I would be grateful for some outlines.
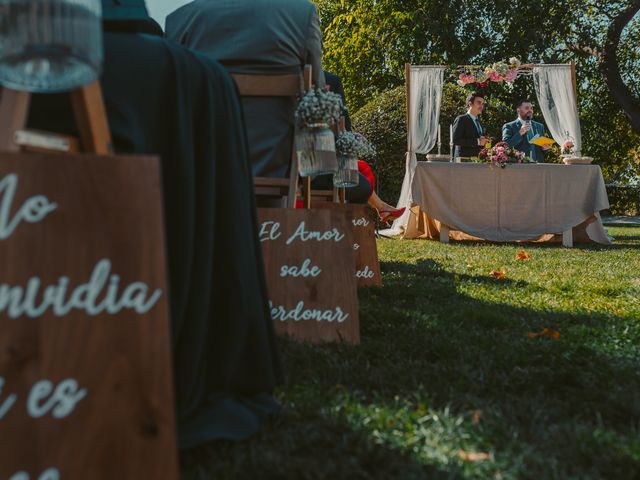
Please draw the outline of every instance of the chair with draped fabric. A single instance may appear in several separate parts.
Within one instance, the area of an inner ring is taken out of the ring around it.
[[[309,177],[303,178],[301,186],[298,171],[298,162],[294,142],[296,138],[292,138],[290,165],[288,178],[254,177],[254,192],[257,197],[265,197],[281,199],[285,207],[293,209],[296,205],[296,199],[300,194],[306,207],[310,209],[312,198],[328,201],[336,201],[340,198],[337,189],[329,190],[312,190]],[[312,66],[307,64],[300,74],[286,74],[276,75],[231,73],[238,87],[239,92],[242,97],[285,97],[300,98],[304,93],[312,88]],[[267,117],[263,121],[270,121]],[[255,124],[248,127],[255,128]]]

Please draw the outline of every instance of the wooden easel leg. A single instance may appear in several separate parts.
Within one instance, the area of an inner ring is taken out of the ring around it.
[[[345,204],[346,202],[346,189],[344,188],[340,188],[339,191],[339,203]]]
[[[106,111],[99,82],[96,81],[71,92],[71,99],[73,108],[82,146],[85,152],[91,152],[105,155],[113,153],[113,149],[107,120]]]
[[[0,151],[11,151],[15,152],[20,150],[19,145],[15,143],[14,138],[15,132],[24,128],[26,125],[28,114],[31,94],[28,92],[17,91],[5,88],[1,90],[0,105]]]
[[[311,177],[304,177],[304,198],[305,208],[310,209],[311,207]]]
[[[290,166],[289,185],[288,194],[286,204],[286,208],[295,208],[298,190],[299,182],[299,168],[295,142],[295,134],[294,136],[294,140],[292,143],[292,153]]]

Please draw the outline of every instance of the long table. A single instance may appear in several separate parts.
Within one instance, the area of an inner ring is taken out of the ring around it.
[[[504,169],[487,164],[463,163],[418,162],[412,183],[413,208],[403,238],[440,238],[443,242],[451,238],[483,239],[497,242],[550,240],[555,235],[563,234],[563,245],[572,246],[574,238],[610,245],[611,240],[601,222],[599,212],[608,208],[609,203],[601,170],[598,165],[508,164]]]

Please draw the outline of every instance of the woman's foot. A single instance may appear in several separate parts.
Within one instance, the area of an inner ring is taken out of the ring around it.
[[[399,209],[391,207],[388,209],[379,209],[378,212],[380,219],[381,223],[387,223],[402,216],[406,209],[405,207]]]

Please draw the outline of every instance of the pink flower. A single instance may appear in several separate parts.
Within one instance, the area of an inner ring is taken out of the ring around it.
[[[494,82],[500,82],[504,81],[504,77],[503,77],[496,72],[495,71],[491,71],[491,73],[489,73],[489,79]]]
[[[475,83],[476,79],[474,75],[463,73],[461,73],[458,78],[460,79],[458,80],[464,84],[466,84]]]
[[[518,70],[516,69],[510,69],[507,74],[506,73],[505,80],[508,82],[514,82],[518,75]]]

